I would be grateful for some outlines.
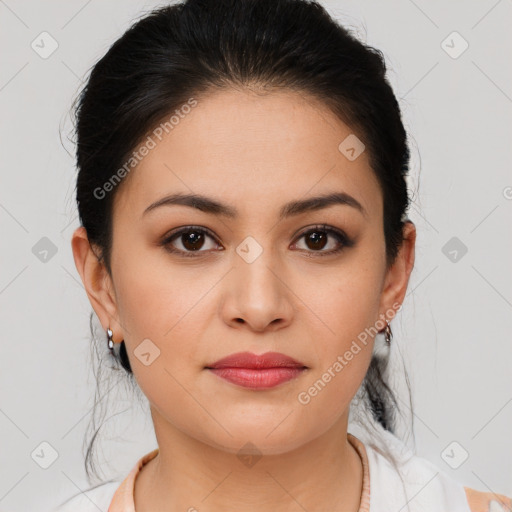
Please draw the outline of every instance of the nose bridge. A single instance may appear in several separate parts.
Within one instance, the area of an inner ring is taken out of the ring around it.
[[[225,302],[226,308],[224,312],[226,321],[240,323],[241,319],[253,328],[259,330],[263,329],[272,323],[281,325],[290,321],[293,310],[284,278],[279,276],[281,265],[276,261],[275,252],[270,249],[264,248],[254,237],[247,237],[237,247],[234,256],[234,267],[231,274]]]
[[[237,250],[238,261],[236,261],[235,266],[236,281],[240,283],[242,289],[253,296],[264,295],[268,298],[277,296],[280,292],[277,288],[277,280],[272,268],[278,266],[271,250],[265,250],[256,256],[254,254],[255,248],[250,246],[250,242],[241,245]]]

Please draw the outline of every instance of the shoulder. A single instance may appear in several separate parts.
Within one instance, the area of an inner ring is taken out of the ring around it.
[[[503,495],[490,492],[479,491],[475,489],[467,487],[464,487],[469,507],[471,512],[508,512],[512,511],[512,498]]]
[[[411,511],[426,511],[443,510],[453,512],[512,512],[512,498],[503,495],[480,491],[464,485],[429,460],[418,455],[401,440],[385,432],[382,436],[386,443],[365,442],[369,464],[371,499],[376,512],[403,509],[403,503],[411,503]],[[390,488],[394,490],[393,494],[388,493]]]
[[[107,512],[109,506],[116,491],[120,484],[120,482],[115,481],[101,484],[95,487],[86,490],[69,498],[50,512]]]

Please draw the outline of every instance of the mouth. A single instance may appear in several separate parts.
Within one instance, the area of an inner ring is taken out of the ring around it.
[[[273,352],[269,352],[259,355],[246,352],[231,355],[204,367],[219,377],[239,386],[252,389],[266,389],[271,388],[295,378],[299,376],[309,368],[304,364],[284,354]]]

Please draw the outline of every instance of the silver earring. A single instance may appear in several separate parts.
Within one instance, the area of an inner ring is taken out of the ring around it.
[[[385,340],[387,345],[390,346],[392,338],[392,332],[391,330],[389,321],[386,320],[387,325],[386,326],[384,331],[385,335]]]
[[[114,351],[113,352],[114,343],[112,338],[113,334],[113,331],[108,326],[107,333],[108,347],[111,352],[113,353]]]

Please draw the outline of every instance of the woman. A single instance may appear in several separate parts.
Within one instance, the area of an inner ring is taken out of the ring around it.
[[[67,502],[60,510],[159,511],[298,511],[505,511],[512,507],[511,498],[464,487],[426,460],[409,452],[393,433],[396,403],[384,377],[392,334],[390,323],[402,305],[413,265],[416,231],[406,212],[409,204],[406,182],[410,152],[397,101],[386,78],[382,53],[357,41],[317,3],[300,0],[191,0],[156,10],[133,25],[94,67],[77,105],[77,199],[81,225],[72,238],[73,257],[92,305],[105,331],[110,353],[133,378],[149,401],[158,447],[140,459],[123,481],[105,483]],[[348,431],[349,410],[359,396],[372,414],[375,442],[365,442]]]

